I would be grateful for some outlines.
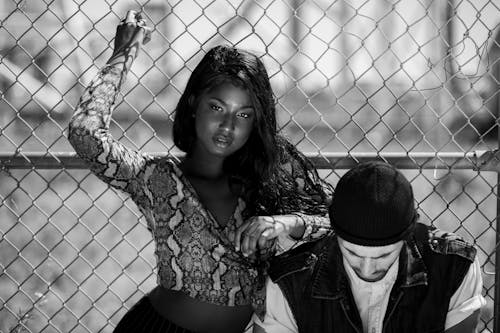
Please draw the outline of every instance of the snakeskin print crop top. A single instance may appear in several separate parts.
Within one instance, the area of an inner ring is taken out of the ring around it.
[[[124,72],[117,66],[107,66],[102,70],[86,89],[78,104],[69,126],[69,140],[79,156],[87,162],[92,172],[99,178],[110,185],[129,194],[145,217],[155,243],[155,254],[157,258],[158,283],[166,289],[179,290],[198,300],[215,304],[232,306],[252,304],[253,289],[256,284],[257,270],[240,252],[235,251],[228,235],[236,230],[243,222],[242,214],[245,208],[245,203],[241,198],[229,222],[223,227],[219,225],[211,214],[204,208],[196,192],[180,169],[175,159],[170,157],[161,157],[132,150],[112,138],[108,130],[111,114]],[[330,225],[325,218],[304,215],[307,236],[314,238],[329,231],[325,224]]]

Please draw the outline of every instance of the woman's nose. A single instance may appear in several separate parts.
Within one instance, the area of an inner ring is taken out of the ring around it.
[[[219,127],[222,129],[229,131],[233,131],[234,129],[234,117],[231,113],[227,112],[223,117],[222,119]]]

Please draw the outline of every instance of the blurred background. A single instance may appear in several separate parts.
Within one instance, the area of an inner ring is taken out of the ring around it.
[[[497,234],[497,173],[473,171],[475,153],[498,148],[497,120],[499,107],[500,49],[500,0],[335,0],[230,0],[224,1],[106,0],[2,0],[0,8],[0,332],[110,332],[129,307],[156,285],[156,269],[151,236],[139,211],[127,196],[106,186],[87,171],[66,139],[68,122],[82,92],[110,56],[116,26],[129,8],[141,11],[153,29],[152,40],[136,60],[121,92],[112,122],[112,135],[131,147],[149,152],[178,154],[170,138],[174,109],[191,71],[208,49],[223,42],[253,51],[261,57],[267,67],[276,98],[280,131],[318,164],[321,175],[335,185],[340,176],[357,161],[370,158],[383,158],[401,167],[414,186],[421,221],[459,234],[476,246],[483,270],[484,294],[488,303],[482,312],[479,332],[500,330],[498,315],[494,316],[495,303],[495,261],[499,248]]]

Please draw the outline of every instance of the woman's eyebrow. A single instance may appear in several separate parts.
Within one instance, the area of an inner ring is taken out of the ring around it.
[[[210,100],[214,100],[224,105],[227,105],[227,103],[223,100],[219,98],[214,96],[210,96],[209,99]],[[245,106],[241,106],[240,109],[254,109],[253,105],[243,105]]]

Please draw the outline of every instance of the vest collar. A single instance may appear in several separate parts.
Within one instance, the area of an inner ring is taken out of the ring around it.
[[[333,237],[330,246],[319,255],[317,266],[312,276],[312,281],[311,296],[314,298],[334,300],[347,297],[349,292],[350,285],[348,279],[342,260],[342,255],[338,243],[337,238]],[[416,241],[413,237],[405,243],[400,253],[398,272],[398,276],[393,288],[407,288],[422,285],[427,285],[427,271],[420,251],[416,243]]]

